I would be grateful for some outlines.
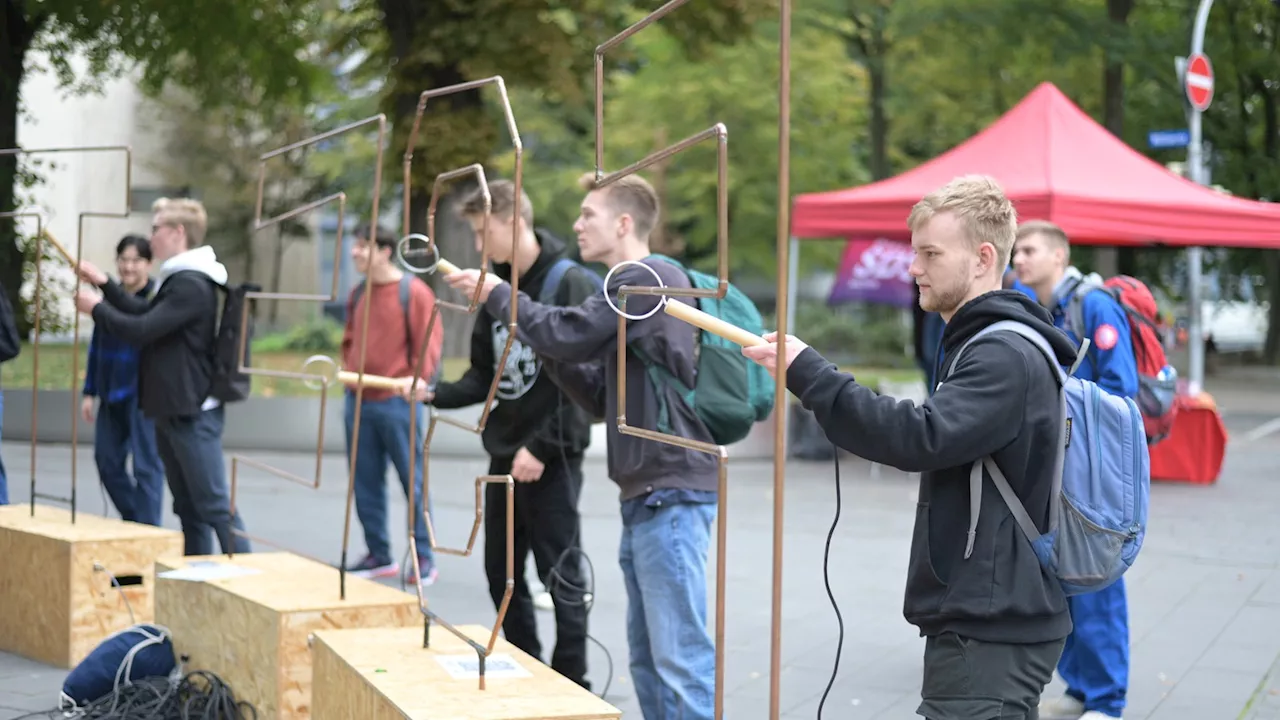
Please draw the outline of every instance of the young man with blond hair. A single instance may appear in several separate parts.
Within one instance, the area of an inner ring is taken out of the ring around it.
[[[496,375],[500,375],[495,404],[482,433],[482,444],[490,456],[489,475],[511,474],[517,482],[514,495],[514,565],[523,570],[531,551],[538,572],[552,594],[556,625],[556,641],[550,663],[552,669],[587,688],[587,606],[584,595],[578,503],[583,483],[582,459],[590,441],[591,418],[562,392],[543,370],[540,357],[517,336],[503,366],[497,364],[509,338],[508,315],[494,316],[483,306],[478,310],[472,334],[471,366],[458,381],[441,383],[433,394],[423,387],[417,397],[441,409],[463,408],[485,402]],[[502,180],[488,184],[489,216],[486,223],[485,193],[478,187],[461,204],[458,213],[472,225],[478,252],[487,249],[496,276],[508,281],[517,267],[520,290],[553,306],[575,307],[600,290],[597,276],[568,257],[564,242],[542,228],[535,228],[533,207],[522,189],[517,217],[514,182]],[[506,487],[489,483],[484,500],[484,560],[490,595],[497,609],[506,590]],[[503,628],[507,640],[535,658],[542,658],[533,598],[523,572],[517,576]],[[513,231],[517,237],[513,256]]]
[[[1107,292],[1092,292],[1085,288],[1101,278],[1088,278],[1070,263],[1070,240],[1061,227],[1042,219],[1024,222],[1018,230],[1013,263],[1020,280],[1052,314],[1055,323],[1077,344],[1087,337],[1091,345],[1075,376],[1096,382],[1104,391],[1120,396],[1137,399],[1139,387],[1137,363],[1128,316],[1117,300]],[[1123,577],[1101,590],[1068,598],[1073,625],[1057,669],[1067,686],[1067,693],[1046,703],[1040,710],[1043,720],[1104,720],[1121,718],[1126,702],[1129,668],[1129,634],[1126,588]],[[1073,300],[1078,302],[1079,314],[1070,310]]]
[[[153,224],[150,244],[154,263],[158,263],[157,287],[150,300],[133,294],[90,263],[81,261],[79,276],[102,291],[78,290],[75,300],[79,311],[91,315],[96,325],[119,339],[140,346],[138,401],[142,412],[155,423],[156,444],[173,499],[173,510],[183,525],[185,555],[213,555],[212,533],[216,536],[223,552],[248,553],[251,547],[247,539],[232,532],[245,529],[239,515],[232,513],[222,447],[226,408],[210,394],[215,374],[214,353],[220,306],[218,295],[227,282],[227,272],[205,241],[208,222],[204,207],[198,200],[161,198],[153,204]]]
[[[628,595],[627,629],[631,675],[644,719],[710,720],[714,715],[715,651],[707,626],[707,557],[717,498],[717,459],[707,454],[619,433],[614,419],[624,413],[632,427],[657,429],[659,392],[663,394],[674,434],[709,444],[712,436],[674,388],[654,385],[639,352],[689,386],[694,384],[696,332],[690,326],[662,312],[654,312],[659,297],[628,295],[626,313],[645,319],[628,320],[626,366],[627,408],[617,408],[617,315],[613,309],[620,286],[656,286],[655,273],[665,287],[688,289],[691,281],[679,266],[650,255],[649,236],[658,220],[659,200],[652,186],[639,175],[628,175],[600,187],[590,173],[580,180],[587,192],[574,227],[583,261],[601,263],[615,270],[606,289],[576,307],[558,307],[539,303],[525,293],[513,294],[510,285],[487,273],[481,289],[487,311],[497,318],[507,317],[511,303],[518,303],[517,321],[525,343],[540,355],[560,387],[594,418],[606,421],[608,473],[619,488],[623,528],[618,556]],[[478,270],[467,270],[448,276],[451,285],[470,295],[480,281]],[[692,303],[692,299],[671,297],[668,301]]]
[[[786,359],[779,363],[775,332],[765,336],[769,344],[744,349],[744,354],[785,377],[788,386],[837,445],[867,460],[922,474],[904,598],[904,617],[926,637],[920,715],[931,720],[971,720],[1004,717],[1032,718],[1072,626],[1065,595],[1056,580],[1044,570],[1000,492],[982,492],[979,508],[971,508],[971,472],[976,462],[990,455],[1039,531],[1047,530],[1055,473],[1053,448],[1060,435],[1058,371],[1028,338],[1001,330],[977,339],[960,354],[961,347],[995,322],[1010,320],[1029,326],[1046,340],[1061,365],[1071,366],[1077,352],[1046,311],[1021,292],[1002,289],[1002,277],[1012,250],[1017,224],[1014,207],[993,178],[963,175],[916,203],[907,220],[915,255],[910,271],[919,287],[921,308],[940,314],[947,323],[942,344],[941,385],[921,406],[878,395],[791,335],[786,338]],[[985,469],[977,480],[993,483]]]

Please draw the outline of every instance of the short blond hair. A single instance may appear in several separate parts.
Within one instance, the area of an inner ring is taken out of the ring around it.
[[[958,177],[927,195],[914,205],[906,222],[913,233],[938,214],[951,212],[962,220],[971,246],[975,249],[985,242],[991,243],[997,251],[996,267],[1002,269],[1008,266],[1018,226],[1016,211],[996,179],[983,175],[966,175]]]
[[[1031,220],[1023,223],[1019,226],[1016,235],[1016,241],[1035,235],[1041,235],[1048,239],[1052,245],[1062,249],[1069,260],[1070,254],[1070,241],[1068,236],[1060,226],[1045,220]]]
[[[509,222],[512,220],[515,203],[515,186],[512,180],[499,180],[488,184],[489,198],[489,210],[492,215]],[[484,186],[477,186],[472,192],[465,196],[459,206],[459,213],[464,217],[482,217],[485,213],[485,199]],[[520,197],[520,214],[527,228],[532,229],[534,217],[531,201],[522,187]]]
[[[156,200],[152,206],[153,214],[159,216],[162,223],[180,225],[184,228],[189,249],[202,246],[206,238],[208,222],[206,210],[200,201],[189,198],[162,198]]]
[[[586,191],[602,190],[605,194],[606,203],[611,210],[620,215],[625,213],[632,217],[636,238],[647,241],[658,221],[660,202],[656,191],[650,183],[638,174],[629,174],[602,186],[597,181],[594,173],[585,173],[579,179],[579,185]]]

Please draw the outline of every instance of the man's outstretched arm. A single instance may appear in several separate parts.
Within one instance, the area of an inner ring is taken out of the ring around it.
[[[501,320],[509,317],[511,302],[517,302],[517,322],[522,340],[541,356],[566,363],[590,362],[613,350],[618,328],[618,316],[610,306],[610,300],[617,306],[617,289],[625,285],[636,286],[653,286],[652,276],[641,268],[628,267],[616,273],[605,293],[593,295],[579,305],[569,307],[539,304],[522,291],[513,299],[510,284],[502,282],[493,285],[486,301],[486,310]],[[632,295],[627,298],[627,313],[644,316],[658,301],[657,297]],[[464,280],[459,280],[463,293],[468,292]],[[449,277],[452,285],[460,272]]]
[[[971,345],[949,377],[923,405],[878,394],[857,381],[798,340],[787,337],[788,355],[794,357],[786,372],[787,387],[815,417],[829,439],[838,446],[865,459],[910,472],[925,472],[969,463],[1011,443],[1021,429],[1028,373],[1023,356],[1002,338],[983,339]],[[770,349],[776,354],[776,344],[744,349],[744,354],[770,368]]]

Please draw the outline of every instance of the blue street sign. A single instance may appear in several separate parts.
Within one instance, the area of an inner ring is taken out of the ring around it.
[[[1188,146],[1190,141],[1190,135],[1188,130],[1182,129],[1178,130],[1163,130],[1149,131],[1148,136],[1148,143],[1151,148],[1156,149],[1182,148]]]

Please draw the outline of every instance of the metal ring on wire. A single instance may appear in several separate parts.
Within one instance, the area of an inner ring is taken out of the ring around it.
[[[642,320],[650,318],[662,309],[667,301],[666,295],[658,296],[658,301],[654,308],[645,314],[641,315],[633,315],[620,310],[610,299],[608,290],[610,279],[614,272],[623,266],[630,264],[637,265],[646,269],[653,275],[658,283],[657,287],[665,289],[665,285],[656,271],[651,266],[635,260],[629,260],[618,263],[609,270],[604,279],[604,296],[611,309],[617,314],[632,320]]]
[[[427,274],[435,271],[439,262],[440,256],[438,247],[425,235],[418,233],[413,233],[406,236],[399,241],[396,248],[396,257],[401,266],[405,269],[416,274]],[[409,253],[416,255],[425,254],[433,256],[435,260],[426,266],[417,266],[409,262],[406,258]],[[409,251],[406,244],[413,240],[420,240],[427,243],[427,249]]]
[[[331,357],[324,355],[313,355],[304,361],[302,369],[302,373],[309,373],[308,368],[315,363],[327,363],[333,370],[327,373],[313,373],[319,375],[323,375],[327,377],[327,381],[317,384],[313,379],[305,379],[302,381],[306,387],[316,390],[322,389],[326,385],[331,385],[337,376],[338,368],[336,361]]]

